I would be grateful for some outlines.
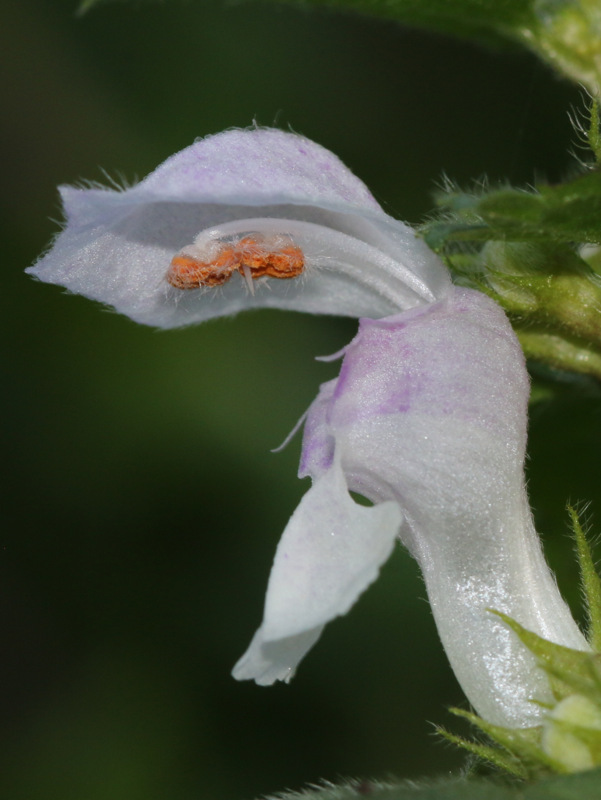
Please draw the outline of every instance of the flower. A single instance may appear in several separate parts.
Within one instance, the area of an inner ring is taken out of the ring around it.
[[[520,727],[536,723],[543,712],[529,701],[550,699],[548,681],[527,649],[490,609],[500,610],[539,635],[569,647],[588,649],[545,563],[532,522],[523,475],[529,386],[522,353],[503,311],[483,294],[454,287],[443,264],[407,226],[386,215],[365,187],[333,154],[303,137],[270,129],[234,130],[201,140],[167,160],[139,184],[124,191],[62,188],[67,223],[50,250],[29,272],[109,305],[139,322],[168,329],[251,308],[270,307],[362,317],[357,337],[345,348],[339,378],[322,386],[306,416],[300,474],[314,481],[283,532],[269,580],[263,622],[233,673],[266,684],[289,679],[328,621],[346,612],[377,575],[399,537],[420,564],[438,629],[456,675],[477,711],[491,723]],[[361,493],[373,503],[371,508],[356,504],[348,490]]]

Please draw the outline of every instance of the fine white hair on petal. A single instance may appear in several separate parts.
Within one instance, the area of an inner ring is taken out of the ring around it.
[[[402,519],[397,502],[385,502],[372,507],[360,506],[350,497],[339,461],[335,458],[332,465],[309,489],[291,518],[279,542],[270,576],[265,603],[264,619],[247,652],[234,669],[234,678],[253,678],[260,683],[289,678],[297,664],[316,640],[325,623],[347,612],[359,596],[377,577],[381,566],[391,554]]]
[[[39,278],[108,304],[140,323],[167,328],[186,325],[251,308],[270,307],[339,315],[381,317],[440,298],[451,288],[447,269],[409,227],[385,214],[361,181],[330,152],[303,137],[279,130],[228,131],[202,140],[168,159],[140,183],[126,190],[61,188],[67,223],[52,247],[29,272]],[[292,235],[296,245],[308,248],[307,269],[300,277],[286,280],[262,277],[252,291],[241,273],[222,285],[186,291],[171,287],[165,278],[173,256],[193,244],[203,232],[225,228],[251,231],[261,225],[271,234]]]

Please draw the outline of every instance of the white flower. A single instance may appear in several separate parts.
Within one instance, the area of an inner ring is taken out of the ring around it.
[[[322,387],[306,418],[300,476],[311,475],[313,484],[290,519],[277,550],[266,597],[264,620],[233,675],[266,684],[289,679],[328,621],[346,612],[374,578],[399,537],[421,566],[440,635],[458,679],[479,714],[491,722],[518,727],[536,723],[543,713],[530,699],[549,700],[549,685],[530,653],[490,609],[502,611],[541,636],[570,647],[588,649],[546,566],[532,522],[523,476],[529,385],[521,351],[503,311],[482,294],[453,287],[445,267],[408,227],[385,214],[362,183],[331,153],[302,137],[273,130],[231,131],[200,141],[166,161],[138,185],[121,192],[97,188],[61,190],[68,222],[51,249],[30,271],[39,278],[102,301],[142,323],[164,327],[184,325],[250,308],[271,307],[362,317],[358,334],[345,350],[339,377]],[[374,503],[371,508],[356,504],[348,490],[359,492]]]

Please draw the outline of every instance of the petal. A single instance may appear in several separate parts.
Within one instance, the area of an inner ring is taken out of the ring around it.
[[[298,474],[300,478],[309,476],[314,480],[332,467],[334,460],[335,440],[328,422],[328,412],[337,384],[337,380],[332,380],[320,386],[318,395],[309,408],[304,423],[302,451]]]
[[[320,313],[380,317],[442,297],[450,285],[447,270],[410,228],[385,214],[362,183],[330,152],[301,136],[273,130],[233,130],[199,141],[167,160],[137,186],[124,190],[62,188],[67,223],[51,249],[29,272],[39,278],[108,304],[139,322],[166,328],[186,325],[249,308],[264,307],[285,308]],[[205,232],[209,240],[255,232],[290,236],[305,255],[305,269],[301,277],[285,280],[259,278],[254,295],[237,272],[223,285],[184,291],[170,286],[166,277],[172,258]]]
[[[316,481],[304,497],[288,523],[278,546],[268,585],[263,622],[248,650],[234,670],[234,677],[254,678],[260,683],[288,677],[309,648],[318,637],[324,624],[334,618],[347,612],[361,593],[375,580],[381,566],[391,554],[402,517],[397,504],[391,501],[372,507],[358,506],[349,495],[340,465],[335,458],[332,468]]]
[[[155,194],[162,199],[179,199],[184,194],[197,201],[250,205],[263,205],[292,203],[302,205],[318,204],[322,207],[334,210],[349,206],[381,213],[379,205],[364,184],[346,168],[337,156],[318,144],[302,136],[273,129],[264,128],[251,130],[230,130],[220,134],[206,137],[168,159],[137,186],[139,191]]]
[[[529,386],[522,353],[505,315],[495,303],[477,292],[457,289],[442,302],[381,321],[362,320],[358,337],[349,345],[327,415],[349,487],[376,501],[395,499],[406,517],[399,536],[420,563],[438,630],[458,680],[478,713],[491,722],[516,728],[538,723],[542,712],[530,699],[550,699],[548,680],[513,632],[488,610],[501,610],[530,630],[557,643],[584,650],[588,648],[559,592],[542,554],[529,509],[523,474]]]
[[[236,680],[254,680],[259,685],[271,685],[278,680],[289,682],[295,673],[296,667],[319,638],[324,625],[293,636],[273,641],[265,641],[262,627],[258,629],[248,649],[236,664],[231,673]]]

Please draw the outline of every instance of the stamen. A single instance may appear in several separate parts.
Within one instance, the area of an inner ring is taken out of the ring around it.
[[[170,285],[178,289],[195,289],[222,285],[231,279],[234,272],[238,272],[249,287],[247,268],[252,282],[262,278],[294,279],[308,271],[307,291],[313,292],[311,277],[315,268],[327,273],[331,292],[336,276],[360,285],[363,292],[379,298],[382,302],[382,315],[391,314],[397,310],[433,301],[437,297],[412,264],[406,264],[406,243],[383,234],[377,220],[363,225],[361,238],[327,226],[290,218],[257,217],[230,221],[201,232],[192,243],[175,254],[166,277]],[[359,302],[358,313],[363,314],[363,305]]]
[[[168,282],[175,288],[186,290],[199,288],[203,286],[215,286],[225,284],[236,270],[243,276],[250,292],[255,295],[253,281],[265,276],[281,279],[290,279],[300,275],[305,267],[302,249],[295,245],[291,237],[285,234],[265,235],[258,233],[240,234],[238,241],[224,241],[222,237],[213,237],[203,231],[192,244],[184,248],[173,257],[166,277]]]
[[[212,259],[208,253],[202,254],[195,251],[194,246],[185,248],[173,257],[167,276],[168,282],[176,288],[185,290],[192,289],[197,289],[202,286],[216,286],[221,285],[228,281],[238,265],[234,249],[228,245],[221,245]]]

